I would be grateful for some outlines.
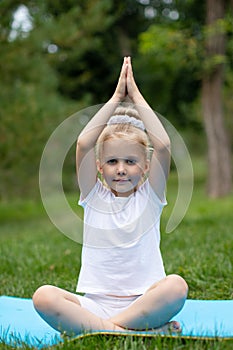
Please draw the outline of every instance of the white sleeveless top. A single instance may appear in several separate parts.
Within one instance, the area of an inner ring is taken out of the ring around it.
[[[122,296],[137,295],[142,294],[154,283],[165,277],[165,273],[160,250],[160,218],[162,210],[166,202],[161,202],[151,187],[148,180],[143,183],[136,192],[127,197],[117,197],[98,180],[95,186],[85,199],[80,198],[79,204],[84,207],[84,232],[82,254],[82,264],[76,291],[82,293],[109,294]]]

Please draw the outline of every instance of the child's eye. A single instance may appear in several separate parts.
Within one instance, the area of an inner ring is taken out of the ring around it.
[[[107,161],[107,164],[112,165],[116,164],[117,162],[117,160],[115,159],[111,159]]]
[[[128,159],[127,162],[128,165],[132,165],[136,164],[136,160],[134,160]]]

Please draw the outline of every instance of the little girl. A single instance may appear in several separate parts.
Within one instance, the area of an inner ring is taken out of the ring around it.
[[[34,306],[43,319],[56,329],[69,335],[74,335],[83,331],[100,330],[141,330],[154,329],[158,331],[180,331],[179,323],[171,320],[182,308],[186,299],[188,288],[186,282],[178,275],[165,275],[160,249],[160,217],[163,208],[166,204],[165,193],[166,180],[169,172],[170,158],[170,142],[167,134],[159,120],[142,96],[134,80],[130,57],[125,57],[116,89],[112,97],[97,113],[90,121],[79,136],[77,144],[77,167],[78,181],[81,193],[79,204],[84,207],[84,234],[82,256],[82,264],[77,287],[77,293],[86,293],[82,296],[51,286],[42,286],[35,293],[33,297]],[[119,107],[126,97],[135,105],[135,109]]]

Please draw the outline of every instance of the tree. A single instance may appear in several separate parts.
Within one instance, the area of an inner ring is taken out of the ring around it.
[[[71,0],[67,2],[54,2],[54,0],[47,0],[42,8],[39,1],[37,6],[40,8],[40,14],[38,20],[37,31],[43,31],[43,37],[47,39],[48,49],[52,44],[58,49],[53,55],[49,55],[50,64],[56,72],[59,80],[59,91],[64,96],[76,100],[82,99],[88,104],[94,104],[106,101],[114,90],[115,86],[115,79],[121,66],[121,62],[124,55],[134,55],[137,49],[137,37],[139,33],[147,28],[148,22],[144,15],[143,6],[135,0],[123,0],[119,1],[107,0],[96,1],[96,0],[83,1]],[[43,18],[47,18],[46,22]]]
[[[76,110],[77,104],[71,103],[63,98],[57,92],[57,81],[56,74],[49,65],[45,56],[42,43],[35,33],[25,36],[21,34],[20,29],[16,40],[9,40],[9,36],[11,31],[11,24],[14,12],[20,4],[16,1],[1,3],[0,8],[1,17],[0,30],[0,74],[1,78],[0,99],[0,160],[0,199],[13,195],[17,196],[24,195],[38,195],[38,174],[40,158],[44,147],[50,134],[59,123],[67,116]]]
[[[225,126],[224,119],[222,96],[224,77],[226,46],[226,34],[223,25],[223,20],[226,12],[224,0],[206,0],[206,14],[207,34],[205,43],[206,57],[206,68],[202,83],[202,100],[204,123],[208,145],[208,179],[207,190],[210,197],[217,197],[226,195],[230,192],[232,185],[231,151],[228,134]]]
[[[1,0],[0,5],[0,74],[1,78],[0,103],[1,126],[0,135],[1,140],[0,147],[1,158],[0,173],[0,195],[8,192],[7,181],[12,185],[12,192],[30,190],[30,182],[33,187],[37,180],[38,163],[45,142],[52,129],[69,114],[88,106],[106,101],[114,90],[116,77],[119,71],[123,55],[132,54],[138,82],[152,106],[180,127],[191,128],[199,131],[202,126],[192,109],[192,103],[196,101],[200,92],[202,77],[223,60],[223,55],[213,55],[206,60],[203,48],[205,4],[202,0],[191,0],[187,1],[177,0],[109,0],[91,1],[71,0],[67,1],[47,0]],[[26,33],[21,33],[13,40],[9,40],[15,10],[24,3],[32,20],[32,29]],[[228,45],[225,57],[233,64],[232,57],[233,46]],[[228,101],[228,112],[232,108]],[[202,71],[203,66],[208,68]],[[228,37],[226,43],[230,42]]]
[[[228,12],[227,4],[232,6],[233,1],[206,0],[206,23],[201,23],[200,19],[192,24],[186,20],[182,20],[178,23],[170,24],[154,24],[142,35],[140,44],[141,52],[149,63],[148,71],[154,71],[154,82],[150,79],[151,84],[160,88],[156,91],[156,97],[159,97],[163,104],[167,101],[168,108],[167,112],[172,113],[172,108],[181,119],[188,121],[187,117],[182,112],[182,105],[178,101],[185,102],[185,113],[190,114],[191,107],[190,103],[196,101],[200,92],[202,99],[202,112],[207,142],[208,166],[207,192],[210,197],[220,197],[230,193],[232,185],[231,160],[231,148],[226,128],[226,119],[224,115],[223,94],[225,87],[225,68],[229,71],[228,75],[232,77],[232,12]],[[167,95],[161,96],[160,91],[166,89]],[[186,13],[187,8],[182,7],[182,12]],[[188,5],[197,3],[195,1],[190,1]],[[191,98],[188,100],[185,90]],[[184,95],[179,95],[182,90]],[[171,99],[175,96],[176,101]],[[169,79],[165,76],[169,74]]]
[[[124,53],[133,53],[136,46],[135,38],[140,30],[144,25],[145,19],[140,10],[142,6],[133,0],[122,0],[116,3],[112,0],[91,1],[71,0],[67,1],[47,0],[1,0],[0,5],[0,74],[1,78],[0,99],[0,117],[1,121],[0,130],[0,198],[15,195],[38,193],[38,173],[40,158],[46,142],[50,134],[61,121],[78,110],[88,106],[106,101],[115,87],[115,78],[119,72],[122,57]],[[19,27],[14,38],[10,38],[15,13],[23,5],[28,10],[32,23],[31,31],[25,32]],[[69,155],[66,163],[70,164],[69,185],[71,176],[75,175],[73,165],[73,158]],[[72,183],[69,188],[74,188]]]

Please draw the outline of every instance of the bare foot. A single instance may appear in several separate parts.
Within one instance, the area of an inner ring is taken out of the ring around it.
[[[153,334],[158,334],[162,333],[165,334],[180,333],[182,330],[180,326],[180,323],[176,321],[171,321],[162,326],[157,328],[141,329],[127,329],[121,328],[119,327],[114,330],[116,330],[124,332],[126,331],[129,332],[145,332],[147,331],[155,333]]]
[[[169,333],[167,334],[176,333],[180,333],[182,330],[180,326],[179,322],[175,321],[171,321],[162,326],[158,328],[152,329],[154,333]]]

